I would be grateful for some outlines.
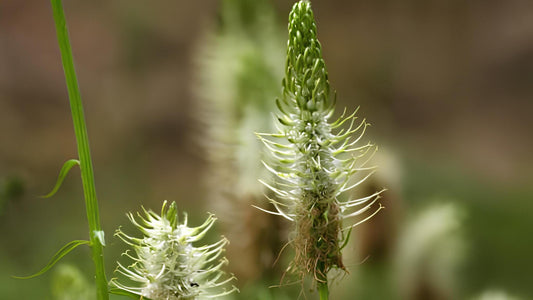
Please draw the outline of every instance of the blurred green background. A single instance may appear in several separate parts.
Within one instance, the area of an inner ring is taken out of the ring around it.
[[[366,188],[386,186],[389,190],[383,200],[387,210],[354,231],[354,237],[344,253],[349,272],[332,285],[332,299],[497,299],[532,299],[533,241],[533,140],[532,136],[533,88],[533,1],[457,1],[439,0],[417,1],[312,1],[331,85],[337,92],[338,112],[360,106],[359,114],[372,123],[366,136],[380,146],[380,154],[375,159],[381,171]],[[118,226],[129,228],[125,213],[138,210],[140,205],[157,210],[164,199],[177,201],[181,210],[188,210],[192,225],[202,222],[207,211],[218,213],[204,179],[210,175],[210,163],[203,150],[206,119],[199,121],[197,107],[203,86],[198,83],[206,36],[219,34],[224,25],[221,1],[91,1],[69,0],[64,3],[89,131],[103,228],[107,234],[106,261],[109,279],[125,245],[111,235]],[[50,190],[63,162],[76,156],[76,147],[49,1],[24,0],[3,0],[0,4],[0,237],[0,299],[83,299],[84,288],[92,283],[93,269],[88,249],[78,249],[63,260],[63,265],[38,278],[25,281],[13,279],[10,275],[26,275],[38,270],[66,241],[88,238],[79,171],[73,170],[56,196],[50,199],[37,198]],[[274,275],[238,278],[241,299],[297,299],[299,287],[266,288],[279,283],[281,272],[273,271]],[[286,36],[286,19],[293,1],[256,1],[271,6],[282,38]],[[283,57],[285,41],[272,38],[268,54]],[[282,270],[287,262],[281,259],[276,268]],[[230,243],[239,245],[238,235]],[[220,225],[218,234],[227,234]],[[253,6],[254,1],[240,1]]]

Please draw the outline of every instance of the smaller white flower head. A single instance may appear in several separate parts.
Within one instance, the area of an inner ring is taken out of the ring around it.
[[[144,214],[137,213],[137,219],[132,213],[127,214],[128,218],[143,234],[143,238],[136,238],[126,235],[122,230],[118,229],[115,235],[131,246],[136,254],[130,255],[127,250],[123,255],[133,259],[134,263],[126,267],[119,263],[116,272],[139,284],[138,286],[131,286],[118,282],[117,278],[111,279],[111,284],[120,289],[153,300],[177,300],[211,298],[215,298],[231,293],[237,289],[233,286],[229,289],[222,287],[234,279],[233,275],[223,280],[225,272],[220,269],[229,261],[223,256],[224,247],[229,241],[224,238],[211,245],[196,247],[192,244],[202,239],[217,219],[211,214],[204,223],[197,227],[187,227],[187,214],[184,214],[183,223],[179,224],[177,208],[174,201],[169,207],[164,201],[160,215],[142,208]]]

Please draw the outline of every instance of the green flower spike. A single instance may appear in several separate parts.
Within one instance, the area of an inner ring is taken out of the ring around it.
[[[204,223],[197,227],[188,227],[186,213],[183,223],[179,224],[177,209],[174,201],[168,208],[166,200],[163,204],[160,216],[151,211],[147,211],[143,208],[144,215],[137,213],[137,220],[131,212],[127,215],[130,220],[145,236],[141,239],[128,236],[119,229],[115,235],[134,248],[135,256],[130,255],[127,250],[124,254],[135,262],[126,268],[120,262],[116,271],[133,281],[140,283],[140,286],[131,287],[118,282],[115,277],[110,283],[122,291],[116,293],[127,292],[153,300],[188,300],[220,297],[231,293],[238,289],[233,286],[229,290],[222,287],[234,279],[233,275],[226,279],[220,280],[225,274],[221,269],[228,261],[222,256],[224,246],[229,242],[224,238],[211,245],[196,247],[192,244],[202,239],[217,219],[210,215]]]
[[[329,81],[316,31],[316,27],[310,3],[306,1],[299,1],[294,5],[289,17],[289,36],[285,74],[282,97],[276,100],[279,112],[277,116],[278,134],[257,134],[271,154],[271,160],[263,165],[277,177],[274,184],[262,182],[276,194],[276,199],[269,199],[277,211],[267,211],[282,216],[294,222],[294,231],[289,240],[295,249],[295,257],[288,270],[299,274],[301,278],[310,273],[317,282],[320,293],[327,295],[327,274],[333,267],[345,270],[340,251],[348,239],[351,228],[365,221],[378,212],[383,207],[374,208],[373,204],[378,200],[383,190],[363,198],[343,201],[341,195],[357,186],[372,174],[375,168],[365,166],[378,148],[370,144],[358,145],[368,125],[364,120],[356,122],[355,112],[347,117],[344,112],[336,122],[328,122],[334,113],[335,97],[331,97]],[[347,227],[342,228],[342,220],[358,216],[363,219]]]

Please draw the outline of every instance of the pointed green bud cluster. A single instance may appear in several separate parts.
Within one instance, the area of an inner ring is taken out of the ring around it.
[[[222,288],[235,278],[231,276],[221,280],[225,274],[221,269],[228,262],[223,256],[224,246],[229,242],[224,238],[211,245],[197,247],[193,245],[204,237],[216,220],[211,214],[202,225],[195,227],[187,227],[187,214],[184,214],[183,224],[179,222],[177,209],[174,201],[169,207],[165,200],[160,215],[143,209],[143,215],[138,213],[136,219],[133,214],[129,213],[127,218],[144,234],[143,238],[135,238],[127,235],[119,229],[116,235],[133,248],[135,255],[131,255],[127,252],[123,254],[135,262],[126,268],[120,262],[116,271],[133,281],[139,283],[139,286],[131,286],[118,282],[116,278],[112,280],[111,284],[120,289],[152,300],[188,300],[219,297],[237,290],[233,286],[229,290]]]
[[[280,215],[294,222],[294,233],[290,240],[295,249],[295,257],[289,269],[302,276],[310,274],[320,283],[327,283],[327,274],[331,268],[344,269],[340,250],[347,240],[351,228],[369,218],[380,210],[381,205],[372,214],[363,215],[379,198],[381,191],[360,199],[340,201],[340,195],[357,186],[373,173],[373,167],[364,167],[377,148],[370,144],[358,145],[368,125],[364,120],[356,122],[355,112],[347,117],[344,113],[339,119],[333,122],[328,121],[334,113],[335,97],[331,97],[328,75],[322,55],[311,5],[308,1],[300,1],[294,5],[289,17],[289,35],[286,66],[282,98],[275,100],[279,109],[278,118],[278,133],[258,135],[271,153],[271,160],[264,166],[278,178],[274,184],[263,183],[277,195],[276,199],[269,199],[277,210],[269,213]],[[365,216],[358,222],[352,222],[352,226],[342,227],[342,220],[358,216]],[[366,171],[362,177],[360,171]]]
[[[321,51],[321,46],[317,38],[317,32],[313,13],[310,7],[310,3],[306,1],[302,1],[295,4],[289,16],[289,35],[285,76],[283,83],[284,100],[294,101],[293,105],[287,105],[283,108],[290,108],[295,105],[301,112],[305,111],[311,114],[314,112],[332,110],[334,103],[329,101],[330,91],[328,76],[322,56]],[[299,113],[294,110],[280,109],[285,113]],[[305,117],[309,119],[313,116],[310,115]]]

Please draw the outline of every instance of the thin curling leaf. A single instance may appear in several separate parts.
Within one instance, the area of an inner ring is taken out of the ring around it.
[[[374,172],[374,168],[365,166],[376,148],[370,143],[359,144],[369,123],[363,119],[357,122],[356,111],[346,117],[346,109],[336,121],[328,121],[333,116],[337,95],[331,90],[314,19],[310,1],[298,1],[293,7],[289,16],[289,33],[285,74],[282,84],[282,96],[276,100],[278,111],[275,118],[278,132],[271,134],[257,134],[271,156],[263,164],[268,171],[274,175],[273,182],[260,180],[277,198],[269,200],[276,210],[262,210],[275,215],[280,215],[294,222],[294,231],[290,241],[295,250],[295,257],[288,269],[301,276],[311,275],[317,281],[320,294],[327,293],[327,273],[333,268],[345,270],[342,260],[341,249],[345,246],[351,231],[343,228],[342,222],[348,218],[361,217],[362,221],[353,221],[356,225],[368,219],[367,212],[371,216],[382,208],[374,208],[380,196],[381,191],[359,199],[345,200],[351,198],[340,195],[356,187],[364,181]]]
[[[110,283],[114,288],[112,292],[130,296],[135,295],[140,296],[145,299],[160,300],[174,300],[210,298],[216,298],[233,292],[238,289],[234,287],[227,289],[223,287],[235,278],[227,275],[221,269],[228,262],[223,256],[224,248],[229,241],[224,238],[213,244],[201,246],[193,245],[204,237],[216,220],[211,214],[203,224],[197,227],[188,227],[186,214],[184,220],[180,222],[175,202],[168,206],[166,200],[159,215],[150,210],[142,209],[143,214],[137,214],[136,218],[131,212],[128,217],[134,226],[138,228],[143,234],[143,238],[135,238],[127,235],[119,229],[115,235],[133,248],[135,254],[123,253],[135,262],[127,267],[119,263],[115,272],[138,284],[133,286],[120,282],[114,277]]]
[[[13,276],[13,278],[20,279],[30,279],[41,275],[48,271],[50,269],[63,257],[79,246],[82,245],[89,245],[91,241],[83,240],[75,240],[68,243],[64,246],[56,253],[45,267],[44,267],[38,272],[32,275],[22,277],[18,276]]]
[[[51,192],[43,196],[40,197],[44,198],[48,198],[53,196],[59,189],[64,180],[68,173],[72,168],[73,167],[77,165],[78,166],[80,165],[80,161],[75,159],[70,159],[64,163],[60,171],[55,185]]]

